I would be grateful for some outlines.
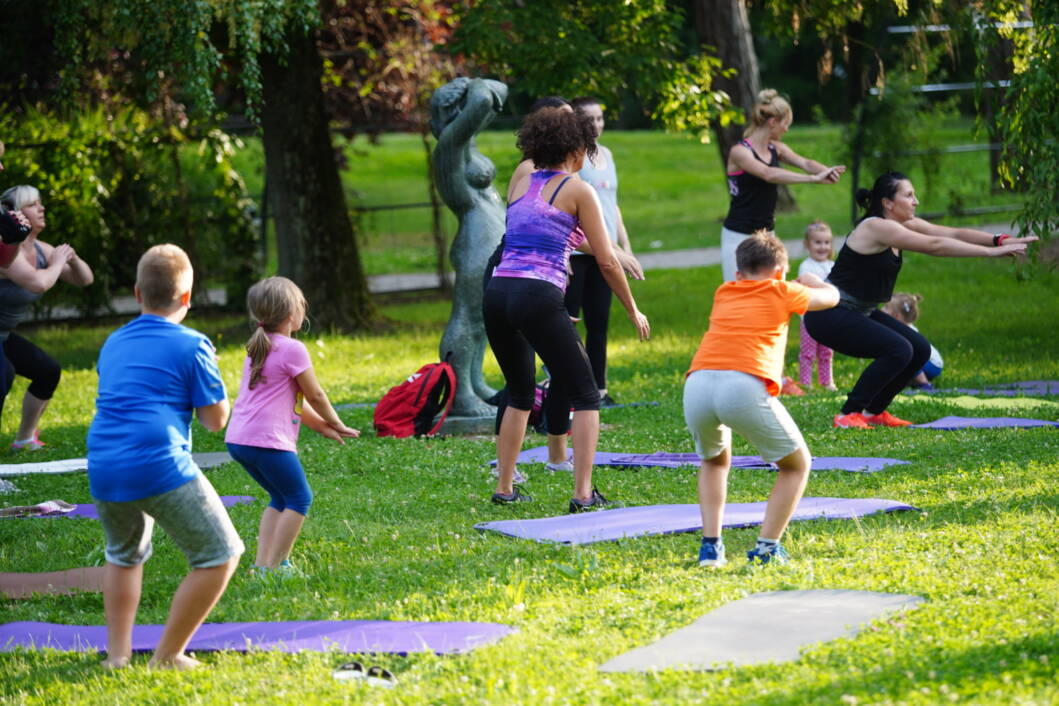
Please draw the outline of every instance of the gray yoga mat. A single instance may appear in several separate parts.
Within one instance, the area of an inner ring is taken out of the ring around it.
[[[77,458],[31,463],[7,464],[0,464],[0,477],[36,474],[57,474],[87,471],[87,458]],[[200,469],[207,469],[222,465],[232,460],[228,452],[204,452],[192,454],[193,458]]]
[[[757,594],[723,605],[692,623],[648,645],[634,649],[603,664],[598,670],[605,672],[644,672],[668,669],[693,670],[713,670],[727,667],[796,661],[802,650],[811,645],[857,634],[865,624],[894,612],[917,607],[923,600],[920,596],[839,589],[778,591]]]

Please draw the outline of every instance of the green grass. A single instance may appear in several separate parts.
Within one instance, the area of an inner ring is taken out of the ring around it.
[[[815,454],[899,457],[913,462],[872,476],[828,471],[812,474],[808,495],[889,498],[914,504],[924,512],[794,524],[785,540],[796,560],[789,566],[749,571],[737,561],[712,574],[693,565],[698,540],[692,535],[646,538],[577,548],[541,545],[475,532],[476,521],[560,514],[570,494],[570,478],[527,467],[535,503],[499,509],[488,502],[492,488],[485,464],[496,452],[491,438],[377,439],[369,434],[342,447],[305,431],[300,452],[317,497],[293,559],[308,575],[279,586],[262,584],[247,575],[248,557],[212,616],[213,621],[339,619],[499,621],[519,628],[501,642],[463,656],[371,657],[395,671],[401,683],[392,693],[362,689],[329,678],[342,655],[206,654],[207,669],[190,675],[150,672],[140,656],[126,673],[104,673],[96,655],[22,651],[0,655],[0,702],[21,704],[218,703],[540,704],[544,703],[715,704],[1056,703],[1057,622],[1059,434],[1055,429],[946,432],[919,430],[835,431],[828,424],[840,397],[819,392],[785,400]],[[753,592],[807,588],[861,589],[923,595],[920,609],[876,623],[857,637],[812,647],[797,663],[707,673],[599,674],[596,665],[685,625],[712,609]],[[946,357],[945,385],[969,386],[1020,379],[1059,378],[1053,323],[1059,319],[1059,281],[1052,277],[1016,283],[1008,263],[909,256],[900,288],[925,294],[921,327]],[[638,344],[618,310],[612,327],[611,390],[623,400],[659,400],[660,406],[604,411],[601,449],[633,452],[692,451],[680,409],[682,375],[704,327],[718,268],[653,273],[633,288],[656,333],[651,342]],[[334,401],[370,401],[433,356],[449,305],[437,300],[385,308],[396,329],[381,336],[307,338],[319,376]],[[27,333],[62,360],[65,378],[45,418],[43,460],[84,455],[84,435],[92,413],[95,351],[112,327],[53,327]],[[0,520],[0,571],[47,571],[100,563],[102,534],[92,520]],[[631,504],[695,502],[695,474],[690,470],[597,470],[596,481],[607,495]],[[27,620],[102,624],[101,596],[90,594],[0,602],[0,622]],[[186,563],[161,531],[147,568],[139,621],[161,623]],[[948,414],[1001,414],[1057,419],[1057,398],[975,412],[946,397],[896,401],[894,412],[921,422]],[[52,498],[89,502],[85,475],[15,478],[19,492],[4,497],[4,504],[24,504]],[[233,318],[190,321],[215,338],[228,390],[236,389],[244,325]],[[773,477],[768,472],[744,470],[731,474],[730,502],[765,499]],[[238,466],[231,464],[207,473],[221,494],[264,495]],[[230,514],[252,553],[262,502],[234,507]],[[837,356],[836,383],[847,390],[864,364]],[[11,393],[0,439],[12,438],[23,380]],[[728,550],[736,557],[753,543],[755,531],[727,531]],[[223,436],[195,428],[196,450],[221,450]],[[348,424],[370,430],[370,410],[342,413]],[[499,384],[498,369],[490,356],[486,374]],[[735,453],[754,453],[739,439]],[[4,452],[3,462],[24,460]]]
[[[715,144],[702,145],[693,137],[645,131],[607,131],[603,141],[613,152],[619,168],[621,209],[635,250],[668,250],[718,245],[720,229],[730,198]],[[381,136],[375,145],[360,137],[344,149],[349,163],[342,175],[346,189],[354,195],[349,205],[372,206],[428,202],[425,156],[419,135],[390,134]],[[429,208],[364,213],[359,242],[367,274],[433,271],[435,266]],[[974,206],[1019,203],[1017,194],[989,194],[989,153],[977,152],[943,155],[941,172],[935,183],[926,181],[918,158],[901,158],[892,166],[907,173],[916,183],[923,213],[944,211],[953,203]],[[784,238],[800,238],[807,223],[817,218],[827,221],[838,235],[849,228],[851,182],[848,175],[838,186],[797,185],[791,188],[799,210],[777,215],[777,232]],[[785,140],[795,151],[828,164],[842,162],[845,148],[839,126],[794,126]],[[502,196],[519,157],[512,132],[494,131],[479,135],[478,147],[497,167],[496,185]],[[250,140],[236,160],[252,194],[260,194],[262,179],[262,150],[259,142]],[[937,130],[937,146],[973,143],[971,122],[960,121]],[[1009,222],[1012,213],[978,217],[978,223]],[[445,209],[445,231],[450,239],[456,230],[456,219]],[[974,223],[975,219],[945,220],[947,224]],[[862,176],[862,186],[869,186],[875,174]]]

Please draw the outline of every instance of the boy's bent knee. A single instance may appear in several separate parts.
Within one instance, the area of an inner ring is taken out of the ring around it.
[[[793,452],[775,462],[780,472],[806,474],[808,473],[811,467],[811,455],[806,447],[802,446]]]

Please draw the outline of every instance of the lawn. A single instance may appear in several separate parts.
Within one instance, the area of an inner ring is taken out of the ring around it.
[[[619,169],[621,206],[632,243],[637,251],[684,249],[717,245],[730,199],[715,144],[703,145],[690,136],[641,131],[607,131],[603,141],[612,150]],[[341,173],[352,206],[371,207],[428,202],[424,147],[418,135],[386,134],[374,145],[365,138],[357,138],[343,150],[349,167]],[[359,242],[367,274],[435,271],[429,208],[369,211],[361,215]],[[987,152],[969,152],[940,156],[943,165],[935,182],[927,182],[917,158],[906,158],[892,167],[909,174],[916,183],[923,213],[944,211],[953,203],[974,206],[1018,203],[1017,194],[989,194],[989,158]],[[777,232],[784,239],[801,237],[808,222],[818,218],[828,221],[837,235],[849,229],[851,185],[848,176],[837,186],[798,185],[791,188],[799,210],[777,215]],[[795,125],[784,140],[797,152],[829,164],[842,161],[845,148],[839,126]],[[508,178],[519,160],[514,135],[508,131],[482,132],[477,141],[480,149],[497,167],[496,187],[504,195]],[[261,144],[250,139],[236,160],[252,194],[260,194],[263,173]],[[937,146],[981,142],[972,137],[973,125],[968,121],[956,121],[936,131]],[[450,238],[456,230],[455,219],[446,210],[445,231]],[[980,217],[979,222],[998,222],[1013,217],[1010,213]],[[867,187],[876,174],[861,177]]]
[[[96,654],[18,652],[0,655],[0,702],[24,704],[202,703],[545,704],[814,704],[1057,703],[1059,537],[1055,530],[1059,473],[1059,433],[1056,429],[943,432],[924,430],[833,430],[829,421],[841,402],[836,394],[815,393],[785,400],[816,455],[896,456],[912,463],[873,475],[818,471],[809,481],[808,496],[885,497],[918,506],[921,512],[794,524],[785,540],[794,562],[750,571],[737,560],[712,574],[697,568],[695,535],[646,538],[575,548],[527,543],[474,531],[472,525],[483,520],[561,514],[569,496],[571,479],[528,466],[533,504],[493,507],[487,466],[495,451],[491,438],[377,439],[369,434],[342,447],[305,431],[300,450],[317,498],[292,560],[307,574],[278,585],[248,575],[249,556],[211,617],[215,621],[338,619],[497,621],[519,629],[499,643],[461,656],[369,657],[395,671],[400,683],[392,692],[360,688],[329,677],[343,655],[201,654],[208,667],[192,675],[148,671],[143,657],[122,674],[101,671]],[[1053,275],[1017,282],[1009,262],[935,259],[910,254],[899,288],[925,294],[921,327],[946,357],[945,385],[966,386],[1023,379],[1059,379],[1054,321],[1059,320],[1059,281]],[[926,602],[917,610],[876,623],[857,637],[811,647],[798,662],[707,673],[599,674],[598,664],[686,625],[722,604],[755,592],[807,588],[859,589],[921,595]],[[633,288],[656,333],[650,342],[638,343],[618,310],[612,325],[611,390],[620,400],[658,400],[658,406],[603,411],[602,449],[627,452],[692,451],[680,410],[681,378],[705,324],[710,294],[721,278],[717,268],[654,272]],[[307,336],[319,376],[334,401],[370,401],[433,356],[449,308],[443,300],[384,307],[393,329],[377,336]],[[45,460],[82,455],[94,392],[93,359],[109,327],[52,327],[27,333],[64,362],[64,380],[44,422]],[[0,520],[0,570],[47,571],[101,563],[101,529],[89,520]],[[694,502],[695,474],[692,470],[599,470],[595,481],[606,495],[630,504]],[[101,596],[90,594],[0,602],[0,622],[28,620],[102,624]],[[1059,418],[1059,398],[1003,402],[987,411],[965,409],[952,397],[899,398],[893,411],[920,422],[955,413]],[[160,532],[146,574],[140,621],[163,622],[171,594],[184,572],[184,559]],[[6,505],[56,498],[88,503],[86,478],[76,475],[15,478],[20,491],[3,499]],[[236,389],[245,325],[230,317],[191,320],[215,339],[229,392]],[[773,478],[765,471],[733,470],[729,501],[764,500]],[[207,472],[221,494],[264,495],[236,464]],[[230,512],[252,552],[261,500]],[[835,365],[837,385],[848,390],[863,364],[839,356]],[[730,555],[738,558],[757,535],[750,529],[726,532]],[[24,380],[12,391],[0,436],[10,440]],[[222,436],[195,427],[195,449],[222,450]],[[349,425],[370,430],[369,410],[342,413]],[[794,371],[796,341],[789,342],[788,371]],[[490,357],[486,374],[499,383],[498,369]],[[741,440],[735,453],[753,453]]]

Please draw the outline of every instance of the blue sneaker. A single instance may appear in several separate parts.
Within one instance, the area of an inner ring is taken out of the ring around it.
[[[725,548],[722,541],[712,543],[704,541],[700,543],[699,558],[699,565],[703,567],[715,568],[723,566],[727,563],[725,553]]]
[[[764,564],[773,563],[782,565],[788,563],[790,557],[787,551],[783,548],[781,544],[777,544],[769,549],[763,549],[759,544],[746,553],[750,564]]]

